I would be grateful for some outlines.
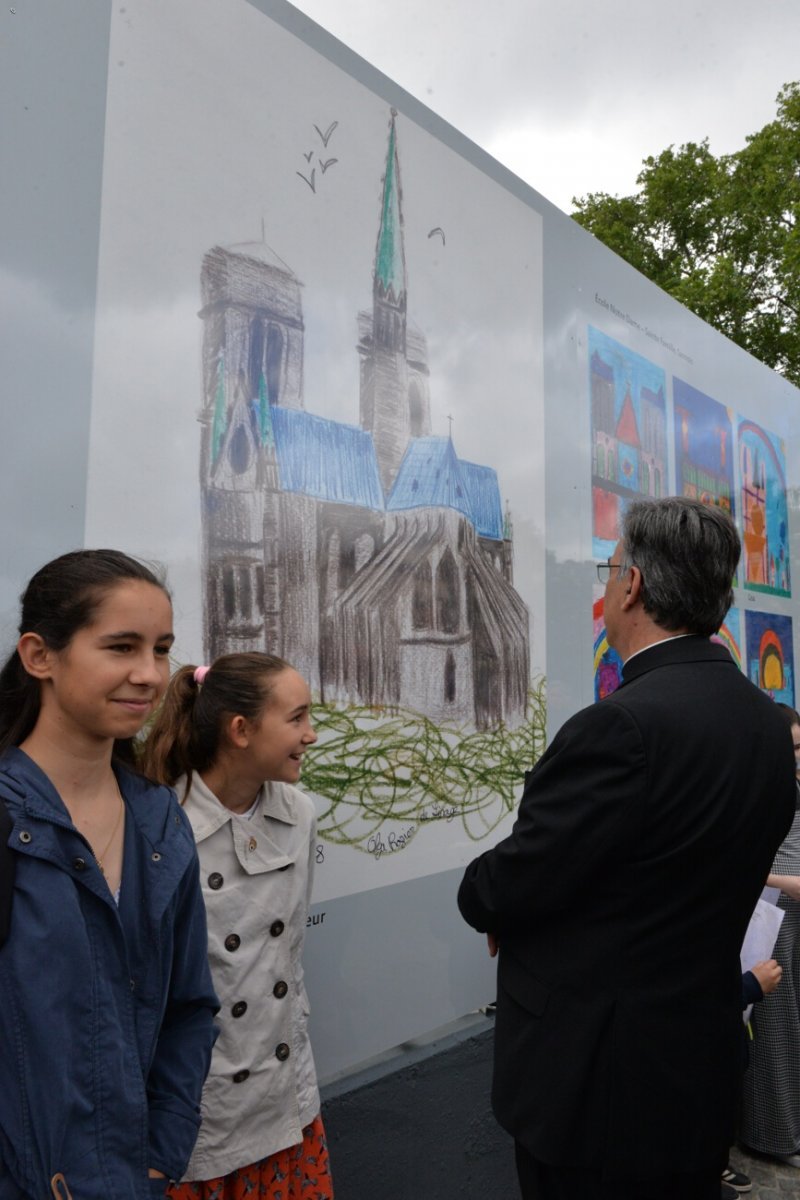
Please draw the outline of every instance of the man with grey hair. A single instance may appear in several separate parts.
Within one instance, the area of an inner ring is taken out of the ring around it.
[[[625,662],[620,690],[572,717],[528,776],[512,833],[468,866],[457,897],[463,917],[488,937],[490,953],[499,951],[493,1106],[498,1120],[514,1137],[524,1200],[717,1200],[734,1128],[742,1062],[740,950],[745,929],[776,852],[793,819],[795,800],[793,744],[785,722],[772,701],[744,678],[725,648],[711,641],[730,605],[741,544],[728,514],[681,497],[631,503],[625,515],[622,540],[597,573],[606,580],[605,616],[608,638]]]

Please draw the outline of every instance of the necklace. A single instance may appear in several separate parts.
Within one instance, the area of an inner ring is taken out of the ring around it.
[[[101,872],[105,878],[105,871],[103,865],[103,860],[106,856],[117,834],[125,808],[124,802],[115,776],[115,784],[119,801],[119,812],[111,835],[106,845],[101,854],[95,854],[95,860]]]

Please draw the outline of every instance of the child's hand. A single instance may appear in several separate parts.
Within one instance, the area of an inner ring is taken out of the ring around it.
[[[776,989],[782,978],[782,968],[773,958],[756,964],[751,969],[753,974],[758,981],[764,995],[771,993]]]

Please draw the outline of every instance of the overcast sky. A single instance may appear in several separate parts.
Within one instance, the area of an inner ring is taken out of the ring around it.
[[[571,198],[593,191],[632,193],[642,159],[671,145],[708,138],[714,154],[739,150],[747,136],[775,117],[775,98],[783,83],[800,78],[800,0],[670,0],[606,0],[601,4],[587,0],[342,0],[295,0],[295,5],[492,154],[565,211],[572,211]]]

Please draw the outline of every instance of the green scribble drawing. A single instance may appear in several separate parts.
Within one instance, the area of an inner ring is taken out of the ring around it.
[[[544,752],[546,733],[545,679],[541,678],[529,693],[525,722],[512,729],[502,724],[487,730],[470,731],[438,725],[422,715],[402,708],[390,714],[370,707],[315,704],[313,714],[319,743],[307,752],[303,772],[303,788],[328,802],[318,819],[318,835],[327,842],[349,846],[367,853],[367,839],[387,821],[412,823],[418,831],[438,819],[437,810],[455,810],[467,836],[477,842],[490,834],[515,807],[524,775]]]

